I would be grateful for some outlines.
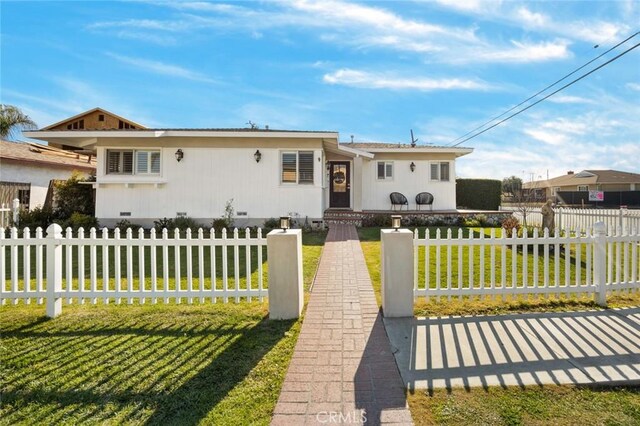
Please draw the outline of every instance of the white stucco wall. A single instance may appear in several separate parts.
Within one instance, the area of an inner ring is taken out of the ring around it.
[[[149,177],[106,175],[104,161],[107,147],[98,148],[97,182],[123,182],[117,183],[99,184],[96,195],[96,215],[102,224],[109,226],[124,218],[139,225],[151,225],[153,221],[163,217],[174,218],[179,211],[205,224],[223,215],[226,202],[232,198],[238,227],[248,224],[261,224],[266,218],[277,217],[291,213],[297,213],[303,221],[306,215],[310,220],[321,218],[324,210],[322,191],[322,174],[324,169],[321,149],[305,147],[299,150],[314,150],[314,184],[280,184],[280,153],[295,149],[260,147],[262,158],[258,164],[254,159],[256,146],[245,148],[221,147],[186,147],[182,146],[184,158],[180,163],[175,160],[176,146],[161,148],[161,175]],[[144,180],[151,182],[165,182],[158,185],[141,185]],[[132,212],[130,217],[121,216],[120,212]],[[239,216],[238,212],[246,212],[247,216]],[[125,187],[124,182],[130,183],[129,187]]]
[[[453,156],[438,156],[427,159],[417,159],[406,156],[377,154],[375,160],[364,160],[363,165],[362,210],[387,210],[391,208],[389,193],[394,192],[399,192],[405,195],[409,202],[409,209],[416,209],[415,196],[421,192],[430,192],[434,197],[433,210],[451,210],[456,208],[455,171],[455,160]],[[450,181],[430,181],[430,163],[448,161],[450,165]],[[392,161],[394,165],[394,175],[392,180],[377,180],[377,161]],[[413,160],[416,166],[415,171],[411,173],[410,164]],[[429,208],[423,205],[422,209]]]
[[[44,204],[50,180],[65,180],[69,178],[73,171],[72,169],[56,167],[51,167],[44,164],[15,163],[11,161],[2,161],[0,164],[0,181],[11,182],[30,183],[31,185],[29,209],[31,209]],[[82,173],[84,177],[87,173]]]

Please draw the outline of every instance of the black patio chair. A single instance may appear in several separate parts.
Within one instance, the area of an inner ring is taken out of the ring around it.
[[[422,192],[418,194],[417,194],[415,198],[416,205],[418,210],[420,210],[422,205],[428,205],[432,211],[433,207],[433,204],[434,198],[432,194],[428,192]]]
[[[391,207],[393,211],[396,205],[399,205],[401,211],[403,205],[406,205],[408,211],[408,201],[406,197],[402,194],[398,192],[392,192],[390,195]]]

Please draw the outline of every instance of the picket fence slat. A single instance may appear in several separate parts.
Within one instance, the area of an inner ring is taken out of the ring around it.
[[[169,239],[169,231],[164,229],[160,236],[152,229],[148,235],[141,229],[134,235],[130,228],[123,236],[118,228],[111,233],[106,228],[100,231],[79,229],[76,234],[70,229],[55,238],[45,237],[39,227],[34,234],[26,227],[19,236],[19,229],[13,228],[8,233],[0,228],[0,304],[36,301],[40,304],[52,294],[64,298],[64,303],[122,303],[158,303],[159,301],[181,303],[229,301],[262,300],[269,295],[264,277],[263,255],[267,242],[260,229],[253,236],[250,229],[245,229],[242,238],[236,228],[230,237],[225,229],[218,237],[212,228],[206,239],[202,228],[194,235],[188,230],[183,237],[177,229]],[[48,291],[43,278],[45,268],[43,250],[50,245],[61,246],[61,290]],[[218,262],[222,262],[222,271],[218,267]]]

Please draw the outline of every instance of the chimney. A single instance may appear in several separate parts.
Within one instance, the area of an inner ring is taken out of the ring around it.
[[[574,171],[569,171],[568,170],[567,175],[573,175],[574,173]]]

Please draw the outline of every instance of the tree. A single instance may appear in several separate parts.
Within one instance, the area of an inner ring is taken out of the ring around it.
[[[37,127],[36,123],[27,115],[22,112],[19,108],[11,105],[0,104],[0,137],[4,139],[8,138],[11,136],[15,137],[19,131],[36,129]]]
[[[523,183],[521,178],[514,176],[502,179],[502,192],[510,194],[512,196],[517,196],[521,193]]]

